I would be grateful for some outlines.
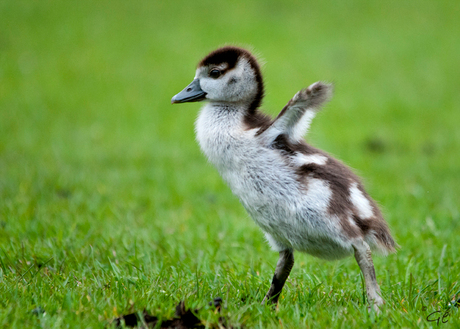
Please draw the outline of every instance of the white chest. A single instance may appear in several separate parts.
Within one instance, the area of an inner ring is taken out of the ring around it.
[[[288,165],[278,152],[263,145],[255,136],[256,129],[250,130],[245,129],[241,112],[233,109],[215,107],[209,104],[204,106],[196,122],[196,129],[197,139],[203,151],[208,158],[231,188],[234,194],[238,196],[245,207],[256,221],[260,221],[257,215],[258,211],[270,204],[284,202],[284,210],[294,207],[299,188],[299,184],[292,169]]]

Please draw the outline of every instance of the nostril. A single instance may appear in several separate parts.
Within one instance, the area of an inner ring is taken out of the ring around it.
[[[193,89],[190,87],[185,90],[188,92],[189,92]]]

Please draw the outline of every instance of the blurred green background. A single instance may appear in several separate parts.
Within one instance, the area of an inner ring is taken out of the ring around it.
[[[223,296],[231,323],[251,327],[347,327],[352,326],[431,327],[425,316],[438,309],[444,310],[451,299],[460,297],[459,271],[460,130],[459,89],[460,30],[458,1],[118,1],[13,1],[0,1],[0,249],[0,326],[5,327],[102,327],[115,316],[143,308],[165,317],[172,316],[175,303],[184,298],[190,306],[202,307],[215,296]],[[375,260],[377,273],[387,305],[379,319],[365,313],[360,273],[353,259],[328,263],[300,253],[277,313],[258,305],[271,279],[278,255],[270,251],[261,233],[201,153],[195,140],[193,124],[200,104],[170,105],[170,99],[192,80],[197,62],[210,51],[227,43],[250,48],[262,59],[267,94],[261,108],[275,116],[295,92],[320,79],[335,83],[335,97],[313,123],[307,140],[349,164],[363,177],[369,192],[380,203],[401,250],[395,255]],[[454,310],[446,327],[460,325],[460,314]],[[209,310],[208,323],[216,323],[215,314]]]

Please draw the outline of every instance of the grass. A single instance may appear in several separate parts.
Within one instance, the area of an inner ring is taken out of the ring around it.
[[[460,311],[447,305],[460,295],[459,211],[460,189],[460,129],[458,56],[460,52],[457,1],[314,1],[263,1],[220,3],[208,1],[82,1],[76,2],[6,0],[0,3],[0,327],[101,328],[119,315],[141,310],[168,319],[181,299],[190,307],[204,307],[199,316],[209,324],[217,323],[217,314],[205,305],[216,296],[224,298],[224,314],[233,325],[249,328],[348,328],[352,327],[455,328],[460,324]],[[201,153],[194,139],[193,124],[200,104],[170,106],[170,98],[192,80],[196,64],[207,52],[226,43],[251,46],[267,63],[264,67],[267,94],[263,107],[274,116],[296,91],[319,79],[335,82],[336,92],[333,101],[315,120],[307,140],[346,162],[364,177],[368,191],[380,203],[401,249],[397,254],[374,260],[386,304],[380,317],[367,313],[359,269],[352,258],[330,263],[299,253],[277,312],[259,304],[269,285],[278,256],[265,243],[261,233]],[[446,323],[427,322],[426,316],[437,310],[450,312]]]

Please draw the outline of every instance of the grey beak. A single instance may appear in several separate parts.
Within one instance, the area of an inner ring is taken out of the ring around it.
[[[171,101],[172,104],[177,103],[191,102],[195,102],[200,101],[205,99],[206,93],[201,89],[200,84],[198,79],[194,79],[188,86],[179,93],[172,98]]]

